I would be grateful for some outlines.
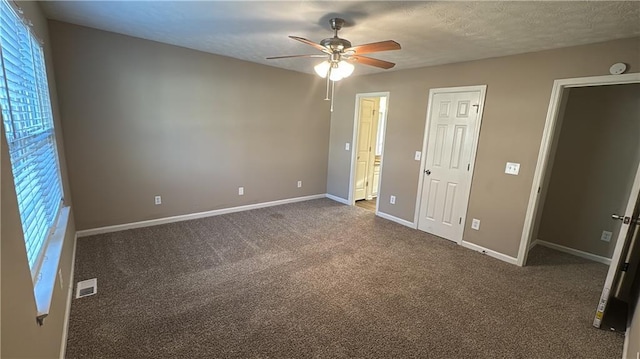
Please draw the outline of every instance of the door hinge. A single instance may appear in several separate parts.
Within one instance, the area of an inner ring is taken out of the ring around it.
[[[468,172],[470,169],[470,164],[468,164],[467,169]]]
[[[540,193],[541,189],[541,187],[538,187],[537,192],[538,193]]]
[[[627,272],[629,268],[629,263],[627,262],[625,263],[623,263],[621,267],[620,271],[625,272]]]
[[[460,216],[459,220],[459,224],[461,224],[461,222],[462,218]]]
[[[479,104],[474,104],[476,105],[471,105],[476,108],[476,113],[480,112],[479,111]]]
[[[368,186],[368,182],[367,180],[365,186]]]

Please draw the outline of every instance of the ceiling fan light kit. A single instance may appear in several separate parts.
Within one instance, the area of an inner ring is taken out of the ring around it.
[[[327,95],[325,99],[331,101],[331,111],[333,111],[333,102],[335,82],[350,76],[353,72],[355,67],[352,62],[360,63],[366,65],[386,69],[392,68],[396,64],[360,55],[364,54],[382,51],[397,50],[401,48],[400,44],[392,40],[353,46],[350,41],[338,37],[338,31],[345,25],[345,20],[338,18],[332,18],[330,21],[331,28],[334,32],[334,37],[323,39],[319,44],[301,37],[293,36],[288,37],[311,46],[323,52],[325,55],[297,55],[270,57],[266,59],[298,58],[303,57],[310,58],[321,57],[325,57],[326,60],[314,66],[314,70],[319,77],[327,79]]]
[[[351,75],[355,69],[354,65],[344,60],[337,62],[331,62],[327,60],[320,63],[313,67],[316,73],[316,74],[325,79],[328,75],[331,81],[338,81]]]

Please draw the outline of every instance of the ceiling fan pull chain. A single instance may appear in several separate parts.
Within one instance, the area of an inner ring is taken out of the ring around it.
[[[330,83],[329,84],[330,78],[328,74],[327,73],[326,80],[327,80],[326,87],[326,96],[324,100],[327,101],[331,100],[330,99],[329,97]],[[330,71],[329,69],[328,72]]]
[[[331,81],[331,99],[330,112],[333,112],[334,97],[335,91],[335,81]]]

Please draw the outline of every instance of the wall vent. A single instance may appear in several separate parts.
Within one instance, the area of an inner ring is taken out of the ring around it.
[[[76,294],[76,298],[80,298],[96,294],[97,292],[97,278],[93,278],[93,279],[86,280],[78,282],[77,285]]]

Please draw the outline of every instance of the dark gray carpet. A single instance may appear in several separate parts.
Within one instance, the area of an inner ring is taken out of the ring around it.
[[[607,267],[544,248],[534,248],[530,267],[518,268],[446,241],[377,217],[370,211],[322,199],[172,224],[81,238],[77,241],[76,280],[98,277],[98,295],[73,300],[66,358],[217,358],[221,357],[300,358],[316,357],[531,358],[621,358],[623,337],[619,334],[593,328],[591,324]]]

